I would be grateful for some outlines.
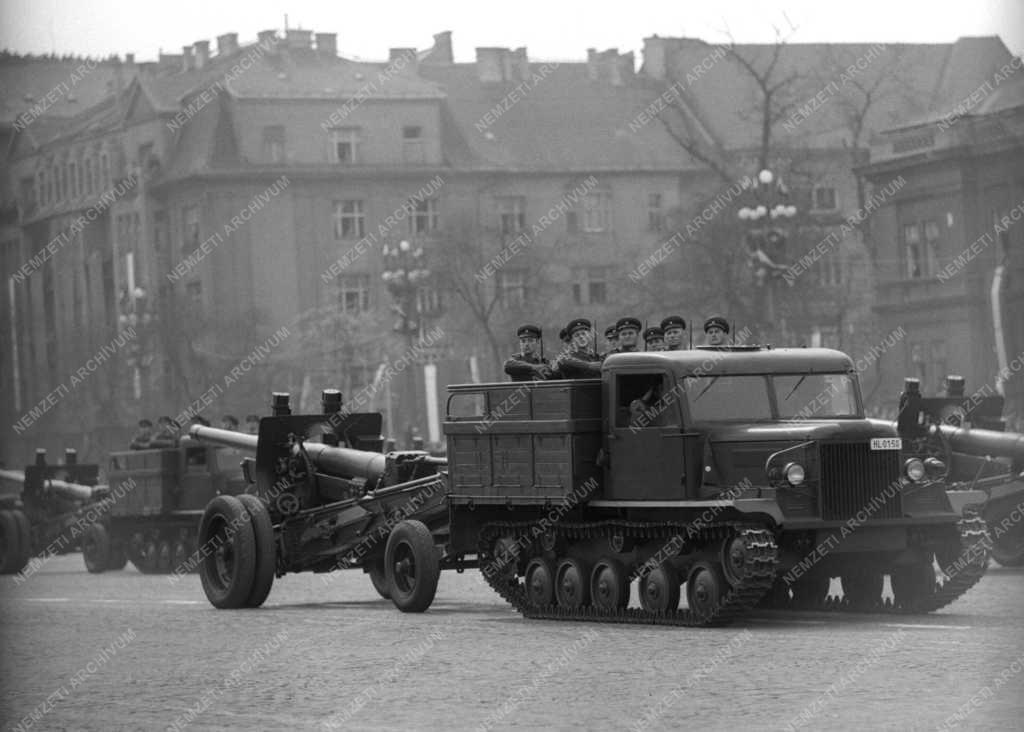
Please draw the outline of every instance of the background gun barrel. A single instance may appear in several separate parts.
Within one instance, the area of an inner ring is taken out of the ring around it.
[[[940,429],[943,435],[948,439],[953,451],[979,456],[1005,457],[1017,461],[1024,461],[1024,434],[1005,432],[974,428],[958,428],[947,425],[941,425]]]
[[[303,448],[315,466],[323,472],[333,475],[362,477],[373,481],[383,475],[386,465],[386,456],[380,453],[331,446],[320,443],[304,442]]]
[[[249,451],[255,454],[257,450],[258,436],[250,434],[199,425],[193,425],[189,430],[189,435],[193,438],[203,442]]]
[[[95,488],[91,486],[73,483],[58,479],[46,479],[44,483],[45,487],[56,492],[66,498],[87,501],[92,498]]]
[[[24,472],[15,470],[0,470],[0,480],[8,481],[22,485],[24,484],[25,476]]]

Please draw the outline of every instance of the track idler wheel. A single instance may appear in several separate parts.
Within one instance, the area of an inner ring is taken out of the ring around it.
[[[568,557],[560,562],[556,571],[555,592],[558,605],[568,609],[576,609],[588,606],[590,602],[590,570],[583,561]]]
[[[82,553],[86,568],[91,573],[102,573],[111,567],[111,556],[112,550],[110,538],[106,527],[98,523],[93,523],[86,530],[82,540]]]
[[[687,579],[687,599],[690,610],[701,619],[706,621],[713,618],[721,605],[727,590],[727,583],[719,566],[715,563],[707,561],[701,561],[694,564]]]
[[[440,561],[432,534],[424,523],[414,520],[406,520],[399,523],[391,532],[385,549],[385,563],[391,600],[402,612],[422,612],[429,608],[435,596],[440,573]]]
[[[551,561],[542,557],[536,557],[528,563],[525,573],[525,592],[527,603],[534,608],[547,608],[555,603],[555,569]]]
[[[621,562],[611,558],[602,558],[595,564],[591,574],[590,585],[590,595],[593,606],[605,610],[615,610],[627,607],[629,602],[630,588],[630,582]]]
[[[256,561],[254,577],[251,590],[244,606],[252,608],[261,606],[269,594],[275,577],[276,567],[276,547],[273,527],[267,507],[261,499],[253,495],[241,494],[237,497],[249,515],[255,541]]]
[[[642,608],[646,611],[652,613],[662,613],[678,609],[681,592],[679,573],[670,565],[662,564],[644,575],[639,581],[639,597]]]
[[[211,604],[220,609],[234,609],[244,607],[253,590],[257,556],[256,542],[251,519],[238,497],[221,495],[214,498],[207,506],[201,520],[198,541],[205,554],[200,563],[200,577],[204,592]]]
[[[922,561],[908,565],[895,567],[890,574],[891,585],[896,604],[904,608],[913,610],[917,603],[934,595],[936,590],[936,574],[930,559],[926,562]]]
[[[390,591],[383,556],[370,561],[366,567],[366,571],[374,588],[381,598],[387,600],[391,599]]]
[[[863,567],[854,569],[845,570],[840,574],[844,598],[844,602],[851,607],[861,609],[869,609],[880,605],[884,582],[884,577],[882,573],[869,567]]]

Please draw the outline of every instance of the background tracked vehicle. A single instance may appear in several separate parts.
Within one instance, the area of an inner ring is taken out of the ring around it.
[[[445,427],[448,463],[417,453],[381,454],[350,449],[369,431],[353,428],[365,415],[276,416],[262,419],[257,447],[256,503],[251,508],[231,499],[217,499],[205,513],[200,541],[213,548],[200,569],[208,598],[220,608],[262,604],[275,572],[383,566],[388,592],[402,610],[424,610],[434,595],[439,569],[479,566],[489,585],[527,617],[696,625],[727,623],[760,603],[789,608],[824,608],[831,578],[840,577],[845,597],[836,607],[925,613],[947,604],[980,579],[988,556],[968,553],[985,536],[983,521],[954,511],[942,482],[928,479],[922,459],[901,455],[902,442],[894,425],[865,420],[857,378],[849,356],[825,349],[723,348],[612,355],[603,364],[601,379],[450,386]],[[934,555],[970,557],[958,571],[937,583]],[[221,442],[221,431],[198,427],[191,434]],[[889,575],[895,598],[883,604],[883,580]],[[634,583],[639,607],[629,607]],[[430,490],[430,499],[416,500],[417,492]]]
[[[0,470],[0,479],[7,489],[0,497],[0,574],[11,574],[21,571],[32,556],[44,553],[64,554],[78,550],[86,528],[81,519],[87,509],[95,504],[103,494],[102,488],[97,488],[98,466],[94,464],[78,464],[76,450],[66,450],[64,464],[51,464],[46,461],[46,451],[41,449],[36,452],[35,463],[26,467],[24,471]]]
[[[922,397],[918,379],[906,379],[897,426],[904,441],[905,450],[926,460],[939,461],[944,467],[936,476],[946,482],[954,508],[980,515],[988,524],[991,556],[1006,567],[1024,565],[1024,435],[1006,432],[1002,414],[1004,399],[1001,395],[966,394],[963,377],[952,375],[946,378],[946,394],[940,397]]]
[[[178,447],[158,449],[132,450],[112,453],[108,458],[107,475],[110,486],[119,486],[117,501],[111,502],[101,519],[89,525],[82,540],[83,557],[88,570],[93,573],[122,569],[129,559],[142,573],[165,573],[189,567],[189,559],[195,551],[200,518],[206,505],[217,495],[241,493],[246,485],[240,465],[242,453],[233,449],[215,447],[184,439]]]

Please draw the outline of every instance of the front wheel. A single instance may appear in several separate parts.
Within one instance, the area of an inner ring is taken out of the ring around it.
[[[391,599],[391,597],[384,560],[382,558],[369,561],[366,571],[376,592],[385,600]]]
[[[391,601],[403,612],[423,612],[431,605],[436,592],[440,571],[440,562],[431,532],[421,521],[407,520],[399,523],[390,534],[385,551],[385,565]]]
[[[256,541],[250,516],[237,497],[221,495],[214,498],[205,509],[201,522],[198,541],[201,553],[205,554],[200,565],[200,576],[203,589],[208,599],[216,608],[233,609],[244,607],[253,589],[257,558]]]

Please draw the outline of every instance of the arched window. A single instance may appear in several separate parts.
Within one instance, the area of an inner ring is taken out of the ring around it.
[[[69,198],[76,199],[80,196],[81,186],[81,181],[79,167],[77,161],[73,160],[69,162],[69,183],[70,193]]]
[[[60,201],[62,197],[62,188],[60,182],[60,167],[58,164],[54,164],[51,168],[52,183],[51,184],[51,199],[54,204]]]
[[[88,195],[93,195],[95,188],[93,161],[91,155],[86,157],[84,161],[85,193]]]
[[[42,207],[49,204],[49,192],[47,186],[47,178],[45,170],[39,170],[37,173],[37,187],[38,185],[37,199]]]
[[[106,152],[100,154],[100,187],[101,191],[106,191],[110,186],[110,181],[109,158]]]

